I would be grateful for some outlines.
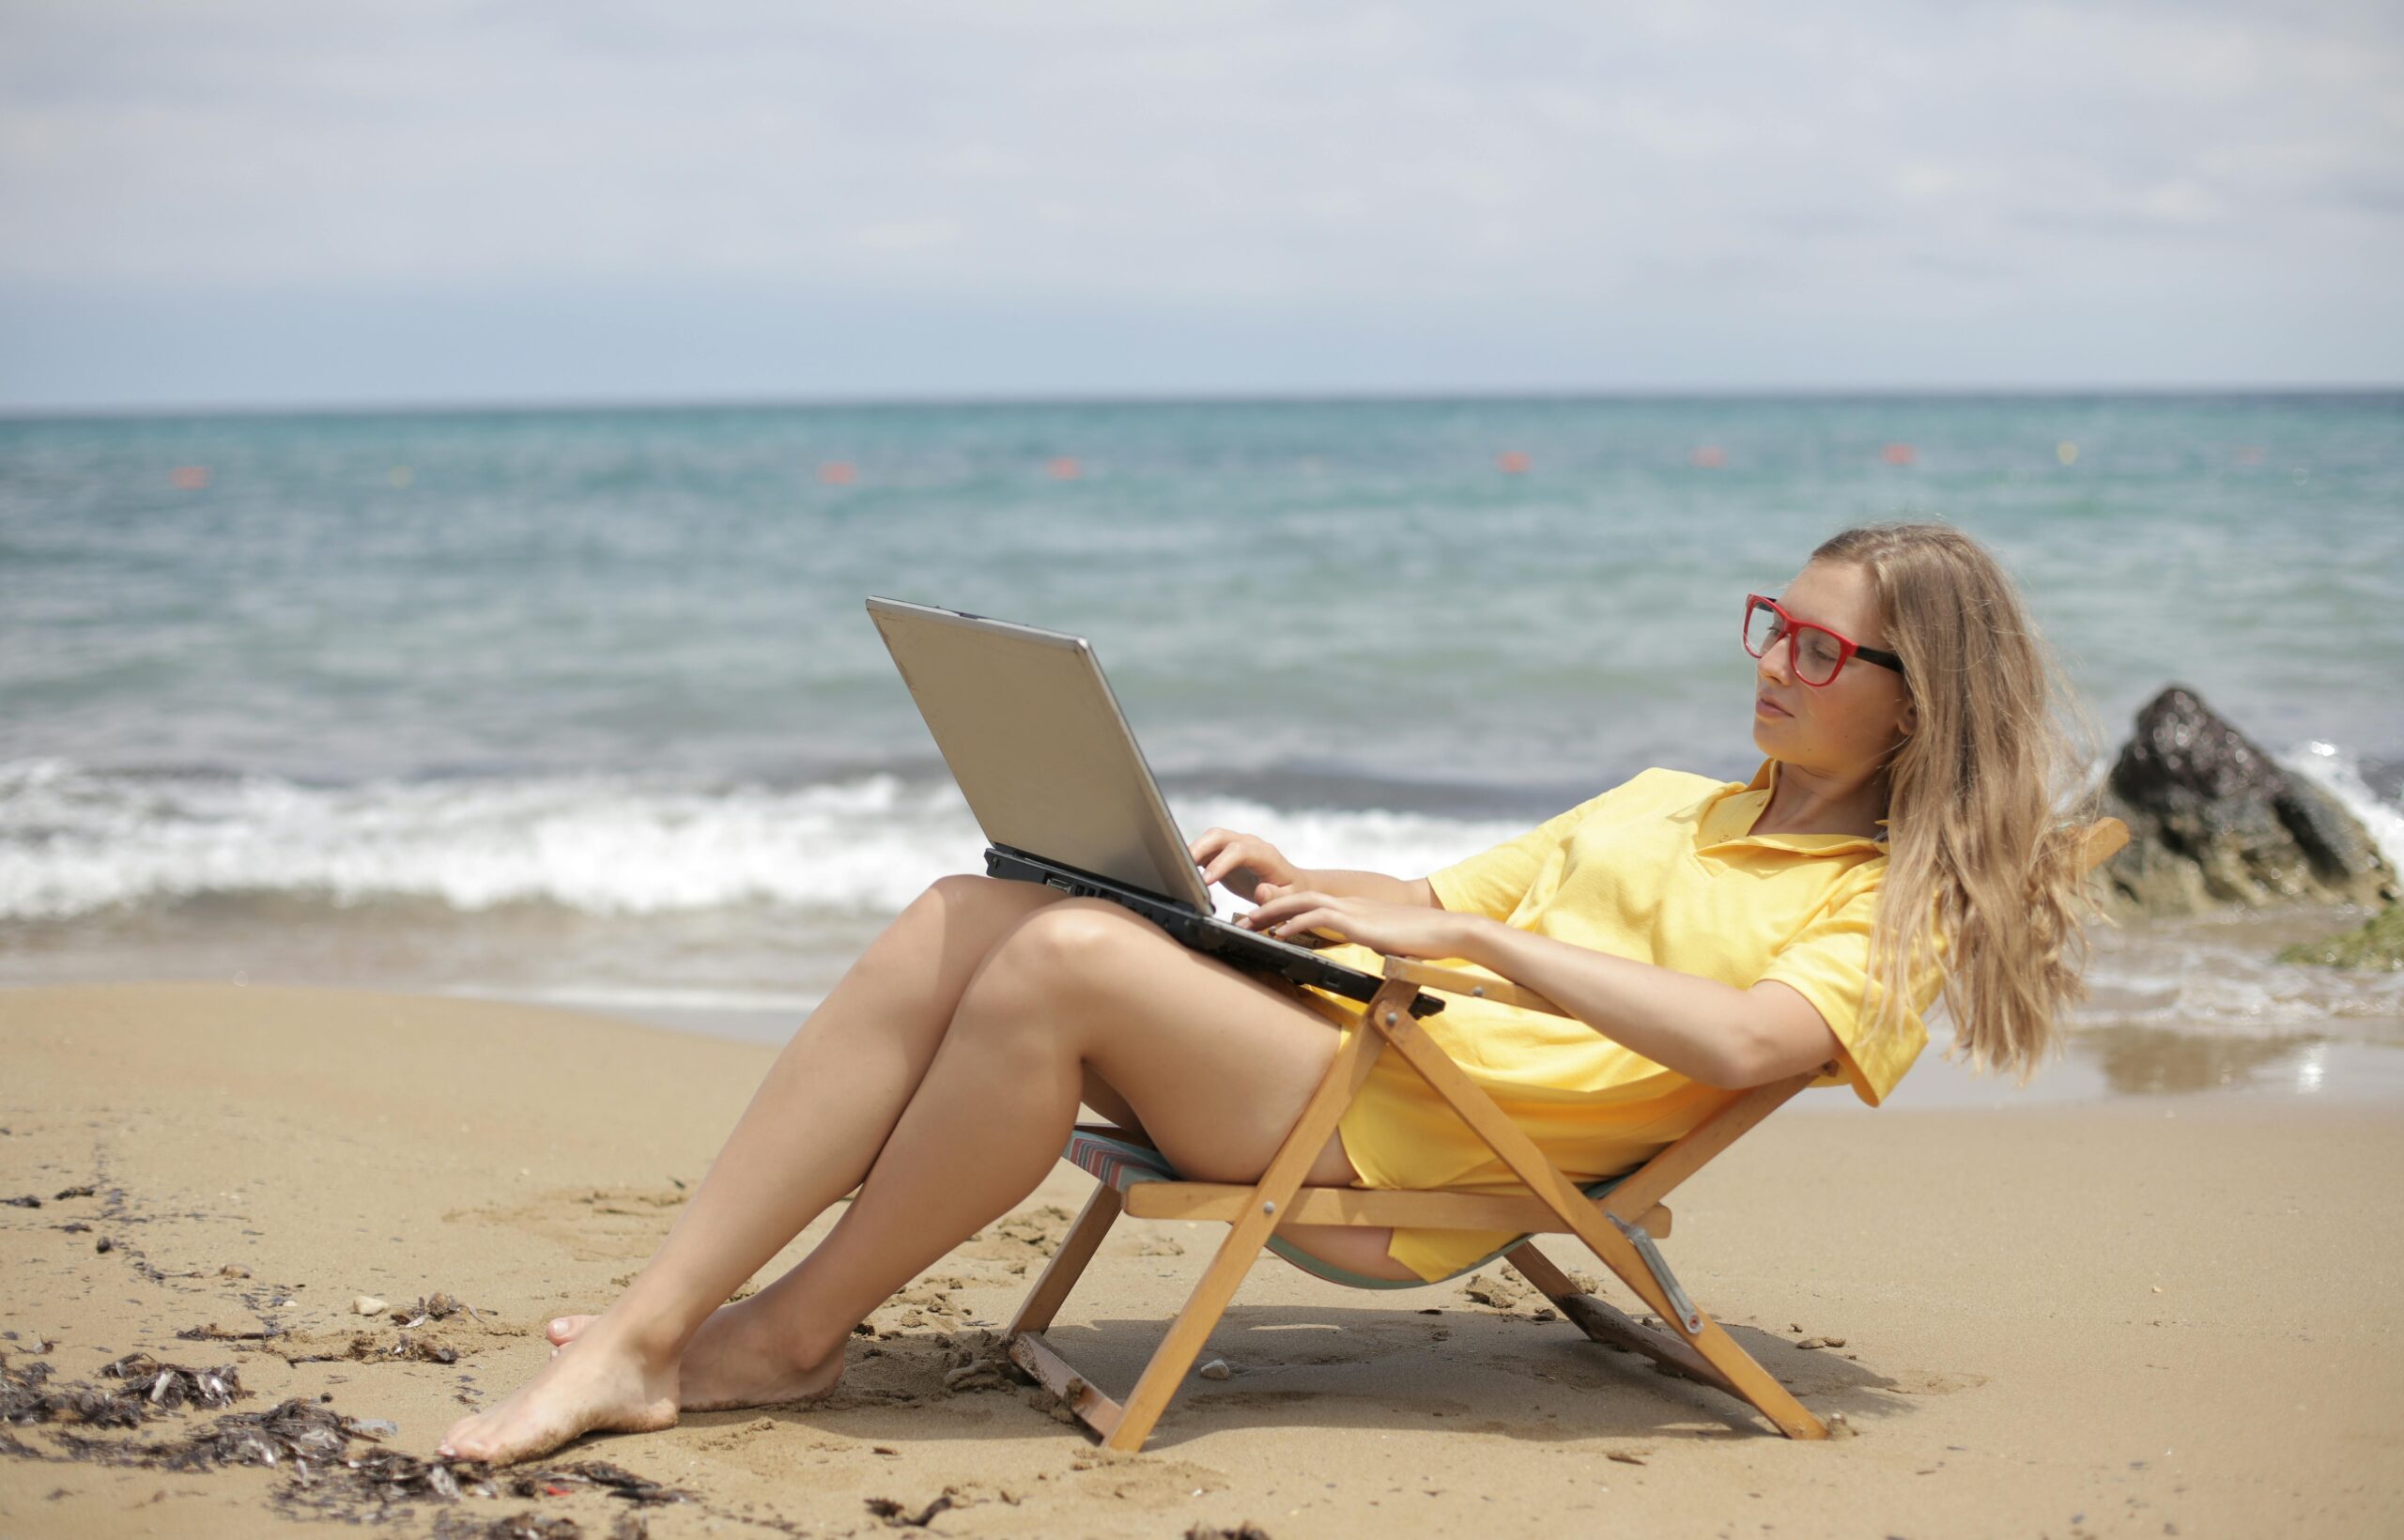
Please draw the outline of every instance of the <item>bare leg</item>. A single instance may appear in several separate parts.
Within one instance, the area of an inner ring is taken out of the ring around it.
[[[1201,1179],[1248,1180],[1258,1176],[1323,1073],[1337,1041],[1329,1024],[1279,990],[1179,947],[1150,926],[1108,904],[1070,903],[1030,919],[1008,935],[973,983],[934,1062],[856,1199],[820,1248],[745,1306],[775,1313],[774,1341],[805,1364],[837,1358],[852,1326],[898,1286],[1034,1189],[1056,1158],[1078,1101],[1146,1128],[1180,1169]],[[1336,1263],[1374,1276],[1413,1278],[1386,1255],[1388,1230],[1288,1225],[1280,1234]],[[1333,1137],[1308,1175],[1312,1183],[1343,1186],[1358,1177]],[[572,1319],[554,1340],[573,1340],[578,1324]]]
[[[802,1357],[838,1354],[855,1322],[975,1230],[1025,1198],[1050,1168],[1072,1122],[1086,1065],[1120,1094],[1178,1168],[1199,1179],[1251,1180],[1263,1171],[1333,1058],[1338,1037],[1324,1020],[1278,989],[1180,947],[1148,923],[1103,901],[1072,900],[1028,919],[1006,937],[975,979],[932,1065],[858,1195],[826,1239],[775,1287]],[[1346,1185],[1358,1177],[1333,1136],[1305,1178],[1313,1185]],[[1384,1230],[1359,1232],[1389,1276],[1412,1277],[1383,1256]]]
[[[1090,1068],[1119,1092],[1175,1162],[1197,1177],[1240,1179],[1257,1175],[1324,1070],[1336,1043],[1332,1028],[1285,993],[1179,947],[1148,922],[1105,902],[1063,900],[1025,916],[979,963],[935,1055],[871,1169],[858,1198],[811,1257],[747,1305],[780,1327],[777,1356],[809,1369],[804,1379],[830,1385],[852,1326],[903,1282],[1031,1192],[1056,1157]],[[710,1307],[848,1184],[792,1163],[770,1163],[779,1141],[746,1139],[757,1120],[790,1132],[796,1116],[782,1098],[808,1104],[808,1087],[777,1084],[774,1073],[657,1259],[577,1346],[499,1408],[455,1426],[444,1449],[501,1460],[529,1457],[591,1428],[662,1426],[675,1415],[675,1358]],[[1309,1179],[1337,1185],[1355,1176],[1333,1139]],[[704,1234],[724,1255],[689,1256]],[[719,1193],[706,1227],[698,1224],[714,1183]],[[718,1182],[742,1158],[742,1179]]]
[[[715,1307],[824,1209],[860,1182],[932,1060],[970,978],[1002,935],[1063,895],[1038,886],[964,874],[937,880],[871,945],[783,1049],[657,1254],[608,1311],[588,1324],[592,1332],[619,1334],[651,1369],[639,1377],[616,1376],[608,1393],[618,1404],[583,1427],[659,1427],[672,1422],[679,1397],[676,1370],[684,1348]],[[444,1444],[468,1455],[493,1449],[494,1420],[511,1407],[509,1402],[455,1424]]]

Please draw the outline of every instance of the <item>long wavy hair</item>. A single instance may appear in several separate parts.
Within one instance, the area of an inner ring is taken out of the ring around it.
[[[2082,857],[2083,831],[2101,813],[2095,726],[2037,631],[2011,578],[1986,548],[1950,524],[1875,523],[1842,530],[1812,551],[1812,562],[1853,564],[1868,574],[1888,648],[1901,655],[1919,724],[1881,762],[1888,795],[1888,855],[1868,969],[1877,1002],[1865,1032],[1872,1041],[1897,1028],[1915,979],[1942,957],[1943,1003],[1955,1029],[1949,1060],[1966,1055],[1976,1073],[2008,1065],[2021,1086],[2061,1044],[2057,1014],[2066,1003],[2087,998],[2085,918],[2099,916]]]

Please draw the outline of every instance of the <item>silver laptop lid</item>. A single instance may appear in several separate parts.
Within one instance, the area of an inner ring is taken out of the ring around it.
[[[866,604],[948,767],[989,840],[1169,898],[1209,916],[1212,901],[1087,641],[1077,636],[872,595]]]

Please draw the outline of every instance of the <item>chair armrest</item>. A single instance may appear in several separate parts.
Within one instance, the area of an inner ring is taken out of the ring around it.
[[[1515,984],[1461,970],[1445,968],[1419,960],[1384,954],[1383,976],[1390,979],[1400,979],[1441,993],[1496,1000],[1508,1005],[1567,1018],[1573,1014],[1536,993]]]
[[[2130,842],[2130,834],[2124,823],[2117,818],[2104,817],[2088,825],[2083,833],[2081,858],[2083,866],[2090,871],[2104,863]]]

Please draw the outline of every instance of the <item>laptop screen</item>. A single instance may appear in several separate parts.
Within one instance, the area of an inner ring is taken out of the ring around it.
[[[1089,645],[1080,637],[903,601],[871,596],[867,606],[932,737],[989,840],[1134,886],[1209,914],[1213,904]]]

